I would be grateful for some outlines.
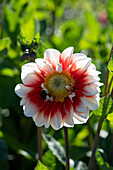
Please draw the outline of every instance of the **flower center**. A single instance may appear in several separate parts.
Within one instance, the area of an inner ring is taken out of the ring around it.
[[[60,72],[55,72],[51,74],[46,76],[44,83],[44,88],[46,88],[48,90],[49,94],[49,96],[54,98],[56,102],[57,101],[63,102],[65,97],[68,97],[70,93],[71,95],[73,88],[75,82],[70,74],[63,71],[62,72],[58,73]]]

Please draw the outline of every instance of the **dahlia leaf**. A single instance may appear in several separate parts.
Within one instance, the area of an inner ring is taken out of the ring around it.
[[[59,142],[55,140],[52,136],[44,134],[43,133],[43,137],[45,141],[49,148],[58,159],[58,160],[64,164],[65,165],[66,164],[66,160],[65,153],[64,149]]]
[[[108,163],[104,161],[103,157],[102,157],[100,152],[97,150],[96,153],[96,160],[99,167],[99,169],[106,170],[112,170],[113,168],[113,167],[111,167]]]
[[[74,166],[76,170],[88,170],[88,168],[86,164],[84,162],[80,161],[75,161],[75,165]]]
[[[47,170],[49,169],[45,166],[39,161],[38,162],[38,163],[35,169],[36,170]]]
[[[111,97],[108,95],[106,96],[101,98],[99,102],[99,107],[95,110],[93,111],[95,115],[100,117],[103,115],[101,114],[106,114],[106,115],[111,113],[112,111],[113,104],[112,101]]]
[[[49,151],[45,152],[45,154],[44,154],[42,159],[43,159],[44,166],[45,164],[48,168],[49,167],[50,170],[54,170],[56,166],[56,158],[53,154],[51,150],[47,150]]]

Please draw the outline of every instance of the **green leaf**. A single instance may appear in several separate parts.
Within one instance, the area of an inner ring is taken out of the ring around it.
[[[106,118],[108,120],[112,123],[113,123],[113,112],[109,114],[108,114]]]
[[[112,57],[108,64],[108,68],[111,73],[113,74],[113,59]]]
[[[8,166],[8,149],[6,144],[3,139],[0,139],[0,170],[8,170],[9,169]]]
[[[101,155],[99,151],[97,149],[96,154],[96,160],[100,170],[112,170],[113,168],[113,167],[112,167],[106,162],[104,160]]]
[[[16,28],[18,21],[18,17],[17,13],[12,11],[8,6],[5,6],[4,12],[4,16],[7,21],[8,27],[10,32],[14,32]]]
[[[0,51],[4,50],[5,48],[9,49],[11,41],[10,38],[4,38],[0,40]]]
[[[43,137],[49,148],[58,159],[58,160],[64,164],[65,165],[66,164],[66,160],[65,153],[64,149],[59,142],[55,140],[52,136],[44,134],[43,133]]]
[[[48,146],[48,148],[52,151],[53,155],[55,155],[60,162],[65,166],[66,166],[66,161],[65,150],[64,149],[59,142],[55,140],[52,136],[44,134],[43,133],[43,137]],[[70,160],[70,168],[74,168],[75,167],[75,163],[71,158]],[[82,153],[83,155],[83,152]]]
[[[30,14],[29,12],[28,15],[22,20],[21,21],[21,26],[20,26],[22,30],[23,33],[28,41],[31,42],[33,38],[35,35],[35,21],[32,15],[32,10]]]
[[[35,169],[36,170],[47,170],[49,169],[45,166],[44,166],[39,160]]]
[[[91,12],[86,12],[86,19],[87,25],[89,29],[89,32],[86,33],[87,38],[93,41],[93,42],[97,42],[100,34],[100,28],[99,24],[96,19],[92,14]]]
[[[88,170],[88,168],[86,164],[84,162],[80,161],[75,161],[75,165],[74,166],[76,170]]]
[[[37,49],[40,43],[40,34],[39,31],[33,39],[30,46],[32,47],[30,48]]]
[[[95,110],[93,111],[95,115],[100,117],[101,116],[103,115],[101,114],[106,114],[106,115],[112,112],[112,105],[113,105],[111,97],[108,96],[110,95],[103,97],[102,97],[99,102],[99,107]],[[109,100],[109,101],[108,102],[108,100]]]
[[[48,168],[49,166],[49,170],[54,170],[56,166],[56,161],[55,157],[51,151],[49,149],[46,153],[45,151],[45,155],[44,153],[42,160],[43,159],[44,166],[45,164]]]
[[[108,0],[107,6],[107,10],[108,18],[112,24],[113,22],[113,1],[112,0]]]

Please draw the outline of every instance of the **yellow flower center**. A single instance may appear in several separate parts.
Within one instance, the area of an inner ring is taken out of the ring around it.
[[[63,71],[61,72],[57,72],[57,71],[53,73],[49,75],[48,75],[45,77],[44,86],[49,92],[49,95],[55,99],[55,101],[58,101],[63,102],[65,97],[68,97],[72,92],[75,81],[74,81],[72,76],[70,74]]]

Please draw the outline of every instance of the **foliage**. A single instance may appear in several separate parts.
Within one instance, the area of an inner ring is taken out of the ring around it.
[[[19,105],[20,100],[14,92],[14,88],[17,83],[21,82],[20,78],[21,66],[29,61],[33,61],[36,57],[43,58],[44,52],[47,48],[55,48],[61,51],[70,46],[74,46],[75,52],[81,52],[91,57],[93,62],[101,73],[100,78],[101,78],[101,82],[105,84],[107,65],[110,72],[109,74],[108,85],[113,75],[113,59],[111,59],[108,66],[109,56],[113,41],[113,31],[112,27],[113,21],[113,5],[112,0],[105,1],[101,0],[101,1],[75,0],[67,1],[69,0],[43,0],[39,1],[31,0],[1,0],[0,3],[0,170],[10,170],[14,169],[18,170],[33,169],[39,169],[61,170],[65,168],[65,145],[63,129],[55,132],[51,127],[47,129],[43,128],[43,165],[39,161],[37,165],[38,158],[37,143],[37,136],[36,127],[33,122],[32,119],[24,117],[22,109]],[[105,119],[101,131],[99,145],[98,147],[105,151],[101,154],[97,149],[96,158],[96,165],[97,169],[112,169],[113,163],[111,158],[113,153],[111,149],[113,141],[112,142],[113,124],[113,103],[111,98],[107,97],[103,97],[104,91],[104,86],[101,86],[101,92],[100,107],[95,111],[91,112],[89,122],[82,125],[76,125],[72,128],[68,128],[70,148],[70,160],[71,170],[76,169],[78,170],[87,169],[92,142],[95,135],[96,127],[101,116],[105,111],[106,113]],[[113,87],[113,82],[111,82],[110,93]],[[105,110],[106,100],[108,101],[107,106],[107,110]],[[105,137],[105,131],[107,134]]]

